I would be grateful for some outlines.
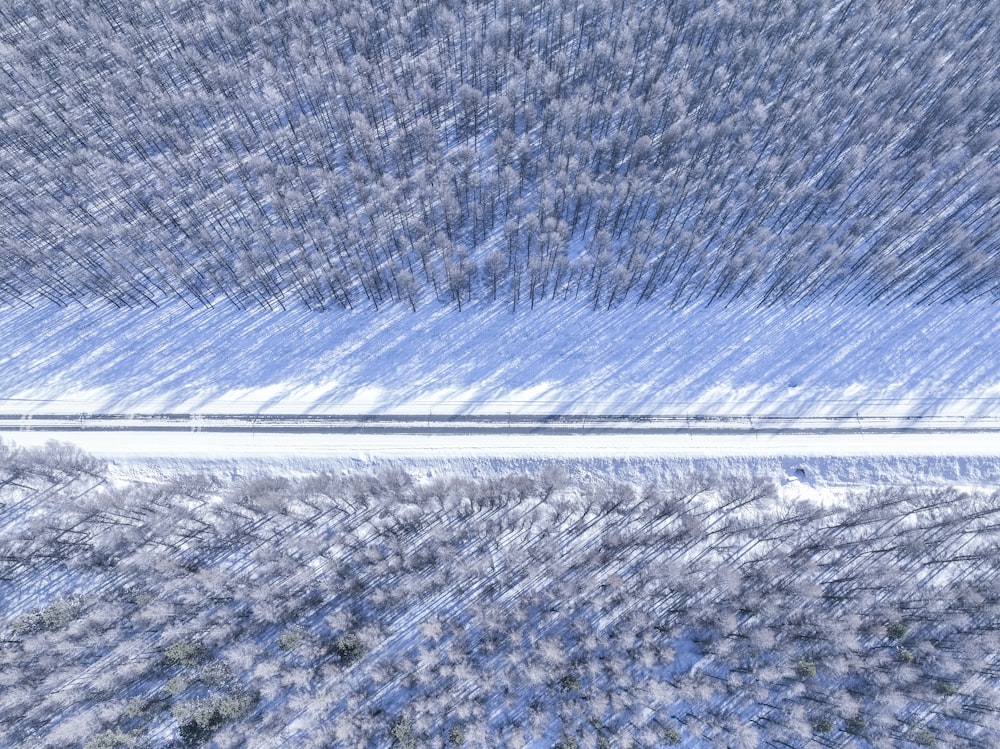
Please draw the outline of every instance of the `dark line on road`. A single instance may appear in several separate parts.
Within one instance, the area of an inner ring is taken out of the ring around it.
[[[844,415],[829,416],[729,415],[557,415],[408,415],[182,414],[119,414],[46,414],[0,415],[0,432],[46,431],[57,432],[97,431],[254,433],[420,435],[474,434],[491,435],[604,435],[627,434],[670,435],[697,434],[728,435],[745,434],[863,434],[1000,432],[1000,417],[911,416],[907,417]]]

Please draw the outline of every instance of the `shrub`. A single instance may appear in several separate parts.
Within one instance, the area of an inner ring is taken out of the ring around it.
[[[234,720],[248,713],[257,702],[257,695],[247,693],[245,694],[233,694],[222,696],[213,700],[215,714],[225,721]]]
[[[578,677],[574,674],[567,674],[560,679],[559,686],[562,691],[576,691],[580,689],[581,685]]]
[[[279,638],[278,643],[279,648],[284,651],[292,650],[300,644],[304,638],[304,634],[300,628],[288,628],[283,631]]]
[[[928,729],[922,728],[915,731],[913,738],[913,742],[920,746],[927,747],[932,747],[936,746],[936,739],[933,733]]]
[[[894,641],[902,639],[908,633],[908,628],[903,624],[899,622],[893,622],[888,625],[886,630],[888,638]]]
[[[812,721],[812,726],[813,732],[820,734],[826,734],[832,731],[835,726],[834,722],[828,717],[821,717]]]
[[[354,633],[342,636],[336,640],[333,650],[343,662],[347,665],[353,664],[364,656],[366,649],[358,636]]]
[[[198,662],[203,654],[201,646],[190,640],[180,640],[167,647],[164,653],[164,658],[168,664],[185,666],[192,665]]]
[[[664,744],[669,745],[677,745],[681,743],[681,735],[678,729],[673,725],[668,724],[663,730],[662,737]]]
[[[79,616],[83,608],[82,598],[76,597],[64,598],[60,597],[44,608],[21,616],[10,625],[10,629],[14,635],[22,635],[35,632],[59,630]]]
[[[416,745],[416,739],[414,735],[413,727],[411,723],[400,716],[394,722],[390,729],[390,735],[392,738],[392,746],[401,749],[415,749]]]
[[[124,715],[125,719],[134,719],[148,714],[156,703],[155,699],[144,697],[135,697],[128,700],[125,706]]]
[[[799,660],[795,666],[795,674],[800,678],[804,679],[816,677],[817,672],[815,663],[807,660]]]
[[[187,680],[181,676],[175,676],[167,681],[164,687],[166,693],[171,696],[175,696],[187,690],[189,685]]]
[[[235,693],[233,694],[217,694],[207,699],[177,704],[173,710],[174,717],[180,722],[180,736],[185,743],[190,746],[205,742],[223,725],[249,714],[259,699],[255,693]]]
[[[611,749],[611,742],[609,736],[609,728],[603,724],[600,720],[592,719],[589,722],[596,732],[597,733],[595,745],[597,749]]]
[[[553,746],[553,749],[579,749],[579,745],[575,738],[565,735]]]
[[[951,683],[942,681],[937,684],[936,691],[943,696],[954,696],[959,694],[958,689]]]
[[[234,675],[231,667],[223,661],[215,661],[204,666],[199,673],[199,679],[205,686],[225,687],[231,684],[234,680]]]
[[[152,591],[146,588],[136,585],[130,585],[116,591],[115,596],[117,600],[142,608],[157,598],[157,595]]]
[[[84,745],[84,749],[118,749],[121,747],[134,747],[137,743],[137,738],[118,729],[110,729],[99,734],[91,739]]]
[[[907,664],[912,664],[916,662],[916,658],[913,653],[906,649],[900,649],[897,655],[897,659],[900,663]]]
[[[450,728],[448,740],[449,744],[456,746],[460,746],[464,744],[464,730],[459,726]]]
[[[860,736],[864,731],[867,725],[866,721],[859,715],[846,719],[844,729],[849,735]]]

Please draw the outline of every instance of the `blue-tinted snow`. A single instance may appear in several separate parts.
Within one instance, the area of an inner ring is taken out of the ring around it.
[[[760,308],[744,303],[672,310],[650,303],[598,311],[574,302],[547,302],[530,312],[498,305],[456,310],[427,304],[415,313],[400,305],[377,313],[322,313],[173,307],[154,310],[7,308],[0,311],[0,409],[6,413],[198,412],[279,413],[536,413],[798,415],[1000,415],[1000,306],[985,304],[909,306],[820,305]]]

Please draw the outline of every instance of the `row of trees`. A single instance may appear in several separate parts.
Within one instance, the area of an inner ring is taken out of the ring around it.
[[[62,747],[88,736],[86,746],[294,746],[411,747],[415,746],[656,747],[678,743],[732,747],[889,746],[991,747],[1000,727],[1000,599],[997,580],[997,496],[949,490],[879,489],[856,495],[833,507],[780,501],[770,481],[745,475],[682,474],[642,488],[610,481],[570,481],[558,466],[536,474],[418,482],[399,469],[374,475],[275,477],[229,482],[206,476],[178,476],[158,484],[108,485],[99,463],[55,446],[46,452],[5,451],[1,457],[0,596],[7,604],[0,646],[0,743],[12,747]]]
[[[892,8],[873,0],[810,0],[792,7],[763,0],[625,3],[618,0],[412,2],[400,0],[351,0],[332,9],[309,1],[225,0],[174,3],[169,13],[158,2],[38,2],[0,9],[0,301],[67,303],[103,299],[119,306],[148,306],[179,297],[188,303],[326,309],[442,300],[461,306],[496,299],[528,306],[543,298],[581,298],[598,307],[649,299],[675,305],[753,295],[764,303],[832,295],[865,299],[946,300],[996,295],[1000,86],[988,72],[1000,51],[998,8],[936,0]]]

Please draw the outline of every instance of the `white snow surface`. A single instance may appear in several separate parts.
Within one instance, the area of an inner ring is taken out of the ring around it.
[[[8,308],[0,311],[0,414],[374,414],[391,415],[621,414],[625,415],[944,418],[983,423],[1000,418],[1000,305],[869,306],[841,303],[762,308],[746,301],[674,310],[649,303],[596,311],[576,301],[547,301],[530,311],[497,304],[457,310],[427,303],[414,312],[400,305],[375,312],[241,311],[227,306],[214,309]],[[556,435],[494,434],[305,434],[186,432],[7,432],[2,439],[35,446],[50,438],[71,442],[111,462],[113,476],[138,477],[180,471],[209,470],[238,475],[251,471],[353,470],[391,463],[430,474],[454,469],[467,475],[532,468],[551,460],[573,461],[571,471],[599,471],[633,477],[710,465],[713,470],[754,470],[780,479],[791,489],[901,482],[994,486],[1000,483],[1000,432],[813,434],[613,434]]]
[[[50,440],[66,441],[108,462],[110,479],[126,481],[157,481],[175,474],[203,472],[229,479],[262,474],[293,476],[322,471],[347,473],[399,466],[417,478],[453,475],[475,478],[518,472],[536,473],[553,464],[577,479],[599,478],[645,484],[673,474],[704,470],[714,473],[751,473],[775,480],[783,498],[834,501],[844,492],[879,485],[942,485],[991,490],[1000,486],[1000,434],[969,431],[945,435],[930,432],[829,434],[634,434],[343,434],[153,431],[142,432],[85,430],[65,432],[28,431],[2,433],[3,441],[27,447],[38,447]]]
[[[450,434],[359,434],[154,431],[134,432],[85,430],[77,432],[36,431],[4,433],[2,439],[25,446],[42,446],[50,439],[73,444],[99,457],[112,460],[183,459],[194,456],[207,461],[223,461],[233,456],[291,466],[333,461],[365,463],[380,459],[484,460],[493,457],[511,461],[528,459],[545,460],[567,459],[588,460],[601,458],[649,460],[666,459],[692,460],[718,458],[763,459],[796,456],[808,459],[836,456],[869,459],[885,457],[1000,458],[1000,434],[971,432],[943,435],[939,433],[739,434]]]
[[[458,310],[427,302],[415,312],[399,304],[376,312],[241,311],[228,306],[209,309],[174,306],[151,310],[119,310],[112,308],[7,308],[0,311],[0,414],[74,413],[467,414],[612,414],[840,416],[846,415],[1000,417],[1000,305],[981,303],[924,306],[833,303],[761,308],[748,301],[672,310],[651,302],[595,311],[582,302],[546,300],[532,311],[496,304]]]

